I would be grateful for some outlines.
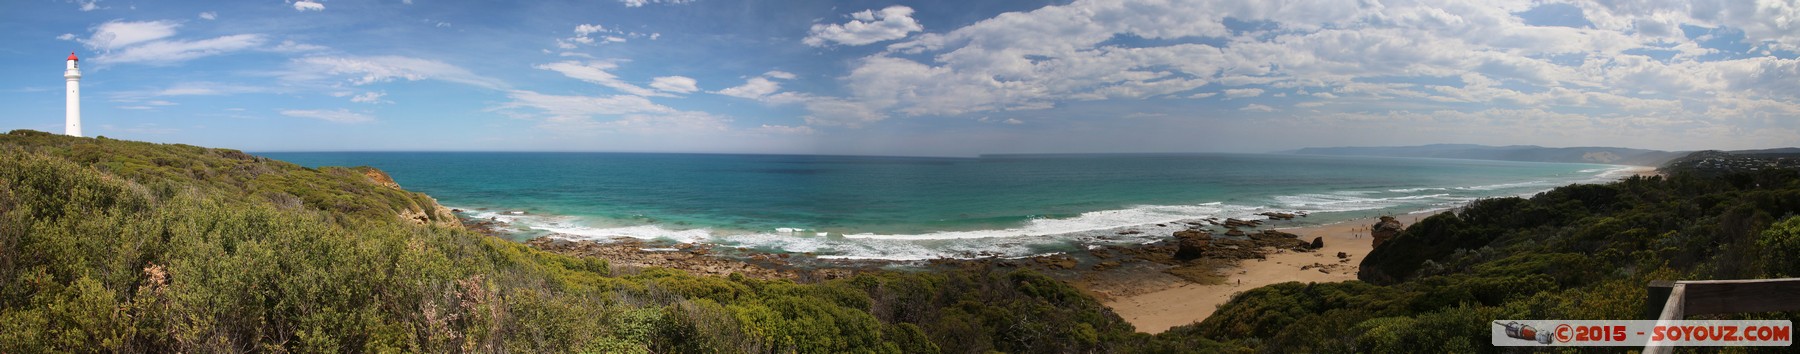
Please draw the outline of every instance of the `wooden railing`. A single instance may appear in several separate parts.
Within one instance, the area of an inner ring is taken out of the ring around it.
[[[1727,313],[1785,311],[1800,310],[1800,278],[1773,279],[1682,281],[1652,281],[1648,287],[1648,294],[1644,306],[1644,319],[1667,321],[1681,320],[1690,315],[1720,314]],[[1669,353],[1673,347],[1652,345],[1645,347],[1643,353]]]

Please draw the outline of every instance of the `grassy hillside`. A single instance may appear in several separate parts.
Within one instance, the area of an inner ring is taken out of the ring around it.
[[[1155,343],[1073,288],[1035,273],[984,269],[928,274],[880,273],[816,284],[751,279],[696,277],[663,268],[614,273],[605,261],[558,256],[464,230],[442,220],[430,198],[380,183],[367,169],[335,168],[308,169],[231,150],[69,137],[31,131],[16,131],[0,136],[0,353],[81,352],[371,351],[388,352],[906,352],[1112,352],[1154,348]]]

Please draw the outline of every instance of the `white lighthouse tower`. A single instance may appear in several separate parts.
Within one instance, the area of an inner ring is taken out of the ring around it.
[[[66,135],[80,137],[81,133],[79,83],[81,76],[77,63],[79,58],[72,51],[67,60],[65,75],[67,91],[66,102]]]

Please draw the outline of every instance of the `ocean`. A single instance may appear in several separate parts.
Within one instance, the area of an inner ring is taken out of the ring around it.
[[[519,240],[542,236],[602,240],[620,236],[681,242],[702,242],[768,251],[813,252],[822,258],[915,260],[946,257],[1023,256],[1060,252],[1094,245],[1152,242],[1184,227],[1173,222],[1208,218],[1262,219],[1261,212],[1303,212],[1309,215],[1279,226],[1322,224],[1376,216],[1440,210],[1481,198],[1529,195],[1560,185],[1603,182],[1622,177],[1625,166],[1437,159],[1250,154],[1008,155],[967,158],[627,153],[490,153],[314,152],[260,154],[310,167],[368,165],[387,171],[404,188],[430,195],[470,216],[505,221],[508,233]]]

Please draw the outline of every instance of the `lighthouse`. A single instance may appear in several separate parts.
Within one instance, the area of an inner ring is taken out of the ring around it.
[[[81,135],[79,83],[81,76],[78,66],[78,58],[72,51],[67,60],[65,75],[66,83],[66,135],[80,137]]]

